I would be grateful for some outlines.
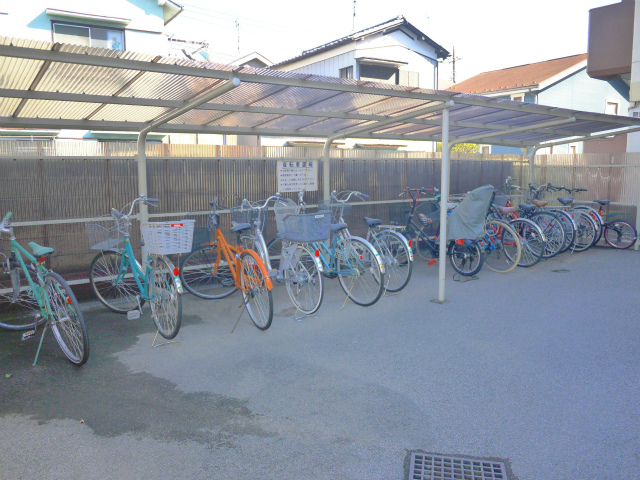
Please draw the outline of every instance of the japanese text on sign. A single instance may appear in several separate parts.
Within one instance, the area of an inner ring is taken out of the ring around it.
[[[279,192],[297,192],[302,190],[309,191],[317,191],[317,160],[309,160],[307,161],[278,161],[277,167],[278,189]]]

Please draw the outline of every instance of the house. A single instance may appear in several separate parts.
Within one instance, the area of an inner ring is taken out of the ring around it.
[[[304,51],[297,56],[270,66],[271,69],[359,80],[363,81],[417,87],[425,89],[438,89],[438,61],[449,57],[449,52],[413,25],[403,15],[398,17],[382,23],[353,33],[325,44]],[[362,147],[371,146],[377,148],[394,148],[391,140],[380,146],[378,141],[373,142],[361,139],[347,139],[347,146],[352,148],[357,144]],[[283,145],[283,141],[289,144],[305,143],[317,141],[309,139],[286,140],[269,138],[263,138],[262,145]],[[410,147],[425,150],[434,150],[433,142],[419,142],[426,144]],[[396,145],[396,148],[407,147],[406,142],[399,142],[405,145]]]
[[[4,2],[0,9],[0,35],[44,41],[129,51],[166,56],[170,55],[170,49],[165,32],[166,25],[182,12],[183,6],[171,0],[112,0],[108,2],[90,2],[82,0],[30,0],[26,3],[16,2]],[[81,138],[95,140],[134,139],[136,135],[130,134],[115,135],[97,132],[52,130],[48,131],[30,131],[0,130],[0,139],[68,139],[77,140]],[[150,141],[160,141],[163,136],[151,136]]]
[[[589,10],[589,27],[587,73],[591,78],[608,81],[615,80],[622,80],[629,88],[629,98],[631,105],[628,112],[629,116],[640,117],[640,0],[625,0],[614,4]],[[640,133],[628,133],[627,152],[640,152]]]
[[[629,86],[619,79],[604,81],[590,78],[587,72],[587,53],[551,60],[482,73],[450,87],[452,91],[496,97],[525,102],[578,110],[609,114],[626,115],[629,107]],[[598,151],[604,141],[578,142],[549,149],[540,150],[538,154],[563,153],[586,153]],[[519,149],[510,147],[490,146],[481,146],[483,153],[505,154],[509,153],[522,154]],[[606,144],[607,152],[626,151],[626,136],[620,136]]]

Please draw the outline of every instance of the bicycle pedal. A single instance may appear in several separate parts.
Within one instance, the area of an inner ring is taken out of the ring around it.
[[[435,259],[431,259],[428,261],[428,265],[431,266],[435,264],[437,260]]]
[[[130,320],[136,320],[140,318],[141,314],[142,313],[138,310],[131,310],[127,312],[127,319]]]
[[[36,332],[35,330],[31,330],[24,332],[22,335],[22,341],[28,340],[34,337]]]

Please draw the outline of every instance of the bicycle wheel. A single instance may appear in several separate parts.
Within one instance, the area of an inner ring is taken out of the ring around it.
[[[12,331],[21,331],[33,329],[37,320],[39,326],[47,321],[41,314],[39,305],[37,301],[34,297],[28,282],[23,272],[20,268],[12,268],[8,271],[0,269],[0,310],[2,313],[0,316],[0,329]],[[37,272],[32,266],[27,266],[31,279],[37,283]],[[13,295],[13,286],[14,282],[19,288],[19,293],[14,302]]]
[[[576,236],[574,245],[572,251],[575,252],[580,252],[588,250],[594,244],[597,239],[597,229],[595,220],[585,211],[573,210],[568,212],[574,220],[576,227]]]
[[[604,237],[607,244],[616,249],[627,249],[634,245],[637,239],[637,232],[634,226],[628,222],[624,221],[614,221],[605,224]]]
[[[338,243],[335,256],[335,262],[340,284],[345,293],[353,302],[362,306],[369,306],[378,301],[384,289],[384,274],[376,257],[377,253],[367,241],[358,237],[342,238]]]
[[[181,326],[182,308],[182,300],[178,290],[175,278],[175,269],[171,261],[162,256],[153,255],[151,261],[151,277],[148,284],[148,296],[151,297],[150,302],[153,320],[160,334],[167,339],[173,339],[177,334]]]
[[[540,212],[535,212],[530,219],[540,226],[547,241],[543,255],[543,258],[550,258],[558,254],[564,245],[565,234],[561,221],[552,213],[542,211]]]
[[[592,207],[585,205],[577,205],[573,207],[573,210],[582,210],[586,212],[594,221],[596,228],[596,236],[593,245],[597,244],[599,242],[603,235],[605,227],[605,223],[602,217],[598,211]]]
[[[220,299],[228,296],[234,293],[237,289],[231,269],[224,256],[217,246],[213,245],[202,248],[193,252],[186,256],[182,262],[180,269],[180,276],[182,283],[187,290],[194,295],[206,299]]]
[[[472,242],[466,241],[461,245],[456,242],[450,242],[448,249],[448,255],[452,266],[456,272],[464,276],[472,276],[476,274],[481,270],[484,260],[484,256],[477,242]]]
[[[515,269],[520,261],[522,249],[518,235],[514,229],[508,224],[502,221],[496,220],[489,220],[485,222],[485,232],[486,238],[484,243],[486,243],[485,252],[484,265],[491,270],[500,273],[507,273]]]
[[[271,267],[277,271],[279,268],[283,245],[283,238],[279,237],[275,237],[267,243],[267,252],[271,263]]]
[[[138,308],[139,289],[133,274],[130,259],[126,255],[123,262],[123,251],[102,251],[92,260],[89,271],[90,284],[93,291],[102,304],[116,313],[125,313]],[[140,298],[140,307],[145,301]]]
[[[538,263],[541,259],[545,249],[546,243],[543,233],[539,226],[532,221],[524,218],[518,218],[508,222],[515,230],[519,237],[522,249],[521,257],[518,266],[528,268]]]
[[[568,250],[574,246],[576,237],[576,227],[575,223],[570,215],[566,211],[562,210],[554,210],[556,209],[550,211],[557,216],[561,223],[563,227],[565,235],[565,241],[562,248],[559,253],[562,253]]]
[[[51,329],[61,349],[70,362],[77,366],[81,366],[87,361],[89,354],[89,341],[83,316],[74,293],[63,278],[55,272],[48,272],[44,278],[44,287],[51,313]]]
[[[407,243],[402,235],[392,230],[381,230],[373,235],[374,245],[382,257],[382,262],[385,267],[386,290],[390,292],[400,292],[408,283],[412,274],[413,262],[411,259],[411,253]]]
[[[262,268],[264,266],[257,253],[250,250],[246,250],[242,252],[240,259],[241,263],[241,284],[243,288],[243,296],[247,310],[255,325],[261,330],[265,330],[269,328],[272,322],[273,314],[273,302],[272,293],[268,288]]]
[[[318,268],[314,257],[307,247],[302,245],[298,245],[289,260],[289,267],[284,270],[284,277],[288,293],[294,305],[303,313],[307,315],[311,315],[317,311],[322,303],[324,292],[324,285],[322,276]]]

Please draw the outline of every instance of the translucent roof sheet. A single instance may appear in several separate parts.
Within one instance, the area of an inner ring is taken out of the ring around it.
[[[442,109],[449,108],[449,140],[528,147],[551,141],[579,140],[612,131],[618,133],[640,129],[640,119],[576,111],[448,91],[430,90],[321,76],[192,61],[151,55],[4,37],[0,36],[0,128],[61,128],[108,131],[140,131],[151,126],[155,132],[247,134],[277,136],[342,137],[439,141],[443,138]],[[234,77],[241,81],[238,86],[214,96],[220,87],[230,86]],[[190,104],[212,92],[212,99],[200,105]],[[166,122],[161,120],[179,109],[182,114]],[[423,111],[434,106],[434,111]]]

